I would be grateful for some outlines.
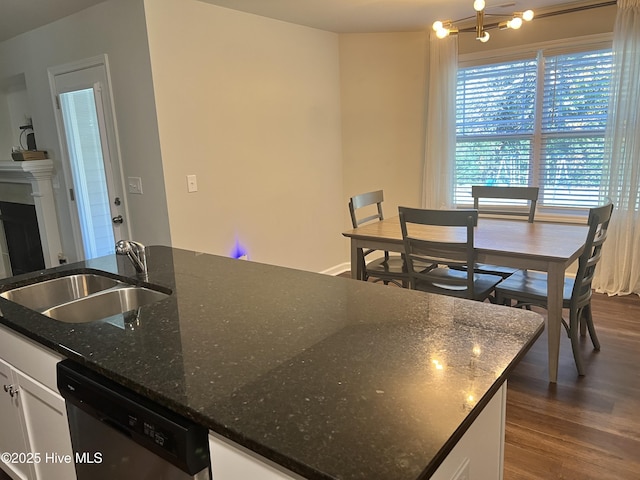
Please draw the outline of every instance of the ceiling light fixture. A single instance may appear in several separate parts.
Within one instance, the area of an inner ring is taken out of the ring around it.
[[[490,37],[488,30],[493,28],[506,29],[519,29],[522,25],[524,21],[531,21],[535,13],[531,10],[527,10],[523,12],[515,12],[511,15],[511,19],[494,24],[488,25],[484,25],[485,16],[507,17],[509,15],[493,14],[485,13],[485,0],[474,0],[473,7],[476,12],[476,25],[475,30],[460,30],[453,24],[474,18],[472,16],[457,20],[437,21],[433,23],[433,28],[438,38],[444,38],[450,35],[454,35],[460,32],[475,31],[476,35],[476,39],[484,43],[488,41]]]

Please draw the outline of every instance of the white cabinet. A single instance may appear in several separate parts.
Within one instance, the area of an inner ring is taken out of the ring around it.
[[[27,448],[21,422],[20,411],[21,398],[11,390],[11,394],[4,389],[10,385],[16,385],[16,379],[13,370],[10,365],[5,362],[0,360],[0,436],[0,453],[7,454],[5,453],[27,454]],[[25,480],[34,477],[29,464],[25,463],[5,463],[3,457],[1,468],[14,479]]]
[[[481,412],[432,476],[430,480],[502,480],[503,476],[504,452],[504,440],[506,421],[506,405],[507,383],[505,382]]]
[[[214,480],[258,479],[263,480],[297,480],[303,478],[292,472],[286,470],[282,467],[229,440],[218,434],[210,431],[209,436],[209,444],[211,460],[211,469]]]
[[[71,460],[73,456],[64,400],[56,390],[55,365],[62,358],[4,327],[0,327],[0,375],[0,452],[14,454],[16,462],[5,462],[4,457],[0,463],[0,469],[4,470],[11,478],[23,480],[71,480],[75,478],[75,468],[73,462],[67,463],[61,460],[68,455]]]

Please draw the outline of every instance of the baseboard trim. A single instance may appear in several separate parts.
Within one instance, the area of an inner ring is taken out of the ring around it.
[[[318,273],[320,273],[335,276],[342,274],[342,273],[350,271],[350,262],[346,262],[329,268]]]

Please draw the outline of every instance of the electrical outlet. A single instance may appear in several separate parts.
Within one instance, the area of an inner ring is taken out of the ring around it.
[[[189,193],[196,192],[198,191],[196,175],[187,175],[187,183],[188,191]]]
[[[142,188],[142,182],[140,177],[128,177],[127,181],[128,187],[128,192],[132,194],[141,194],[143,193]]]

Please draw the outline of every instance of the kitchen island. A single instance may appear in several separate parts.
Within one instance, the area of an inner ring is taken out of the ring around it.
[[[61,323],[0,298],[0,325],[85,366],[210,429],[213,439],[282,471],[282,478],[413,480],[432,477],[491,402],[499,406],[497,422],[504,421],[504,385],[509,373],[543,330],[543,318],[535,313],[492,305],[166,247],[148,247],[149,277],[139,283],[171,290],[170,298],[142,307],[135,318],[119,316],[84,324]],[[134,278],[136,273],[127,258],[114,255],[0,281],[0,291],[41,279],[93,270]],[[216,476],[216,447],[212,445],[212,469]],[[500,451],[492,462],[501,467]],[[504,424],[495,426],[503,436]]]

